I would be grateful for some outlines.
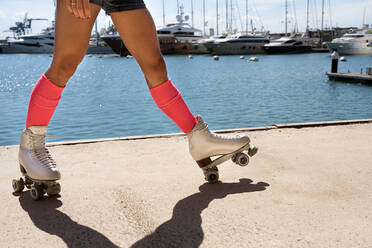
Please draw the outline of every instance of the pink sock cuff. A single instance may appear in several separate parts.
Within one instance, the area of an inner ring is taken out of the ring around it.
[[[32,94],[36,93],[38,95],[43,97],[44,98],[48,99],[59,100],[61,94],[65,87],[61,87],[57,86],[50,81],[43,73],[42,75],[35,86],[33,90]]]
[[[158,107],[161,108],[165,107],[171,103],[173,99],[174,99],[179,96],[180,96],[180,92],[177,89],[173,84],[170,79],[165,82],[149,90]]]
[[[36,125],[39,126],[47,126],[61,97],[62,92],[65,87],[60,87],[55,85],[43,74],[35,85],[32,91],[30,99],[27,117],[26,124],[26,128]]]
[[[162,84],[154,88],[150,89],[150,92],[153,98],[157,105],[169,118],[173,120],[178,127],[185,133],[187,133],[191,131],[197,122],[196,118],[193,115],[187,106],[182,97],[180,93],[173,84],[170,79]]]

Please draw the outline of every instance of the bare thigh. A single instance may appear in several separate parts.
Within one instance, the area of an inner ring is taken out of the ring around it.
[[[91,18],[86,20],[81,20],[73,16],[66,7],[65,0],[58,0],[56,12],[55,35],[55,44],[53,60],[49,68],[46,73],[47,78],[55,84],[59,86],[64,86],[75,71],[77,67],[84,57],[88,46],[92,28],[96,18],[101,8],[97,5],[91,3]]]
[[[165,63],[159,47],[159,43],[154,22],[150,14],[147,9],[138,9],[136,10],[118,12],[114,12],[110,14],[113,21],[122,39],[130,53],[134,56],[141,68],[145,76],[149,88],[152,88],[168,80],[167,72]]]

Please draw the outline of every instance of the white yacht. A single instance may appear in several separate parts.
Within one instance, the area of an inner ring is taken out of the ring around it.
[[[206,44],[214,43],[216,39],[217,40],[220,39],[224,39],[228,36],[225,34],[221,34],[223,35],[218,35],[212,36],[208,38],[198,40],[191,43],[190,45],[194,51],[195,53],[204,54],[210,53],[205,45]]]
[[[195,53],[191,46],[192,43],[202,39],[201,30],[193,28],[188,23],[179,22],[175,24],[168,24],[166,27],[158,29],[157,32],[158,37],[161,50],[163,54],[182,54]]]
[[[180,22],[175,24],[168,24],[166,27],[157,29],[157,35],[159,42],[159,44],[162,54],[185,54],[194,53],[193,49],[191,48],[190,44],[202,38],[200,30],[193,28],[187,23]],[[101,37],[111,48],[114,52],[123,56],[129,55],[129,52],[122,41],[119,34],[115,33],[115,34],[102,35]]]
[[[0,45],[0,53],[21,53],[34,54],[38,53],[43,54],[54,53],[54,31],[50,30],[45,30],[39,34],[22,35],[17,39],[8,40]],[[102,41],[97,42],[92,38],[87,49],[86,54],[110,54],[114,53],[110,47]]]
[[[241,33],[236,33],[238,34],[231,35],[221,39],[214,39],[213,42],[207,42],[203,44],[207,49],[211,53],[215,55],[222,55],[245,54],[260,54],[264,53],[264,48],[263,50],[264,45],[269,43],[270,41],[268,37],[268,33],[261,34],[251,33],[247,34]]]
[[[304,53],[311,52],[312,50],[311,46],[309,45],[304,44],[305,39],[301,38],[287,37],[282,37],[280,38],[272,41],[264,46],[264,50],[269,54],[285,54]]]
[[[166,37],[168,36],[175,37],[178,41],[183,42],[191,42],[199,40],[202,38],[201,34],[201,30],[193,28],[188,23],[178,22],[180,23],[172,24],[168,24],[166,27],[158,29],[157,30],[158,37]]]
[[[190,45],[193,42],[200,40],[202,37],[202,31],[198,29],[192,27],[187,23],[188,19],[187,15],[184,19],[183,7],[181,4],[180,11],[180,15],[177,15],[177,23],[169,24],[164,27],[157,29],[157,35],[159,42],[160,47],[162,54],[185,54],[194,53],[194,52]],[[100,37],[111,47],[113,51],[123,56],[129,55],[129,53],[121,39],[120,34],[114,34],[104,35]]]
[[[17,38],[9,39],[7,41],[0,45],[0,53],[53,53],[54,47],[54,28],[46,28],[41,33],[37,34],[29,34],[21,35]]]
[[[161,50],[163,54],[180,54],[195,53],[191,46],[192,43],[196,42],[202,38],[202,31],[198,29],[194,28],[189,24],[187,22],[189,18],[187,15],[184,18],[183,5],[180,5],[180,15],[176,15],[177,23],[173,24],[169,24],[162,28],[157,29],[157,33]]]
[[[372,29],[354,33],[348,33],[344,35],[340,38],[335,39],[331,42],[327,44],[328,48],[331,52],[335,50],[341,55],[372,55]]]

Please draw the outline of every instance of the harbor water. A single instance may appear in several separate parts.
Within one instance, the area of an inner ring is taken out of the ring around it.
[[[202,115],[212,129],[242,128],[285,123],[372,118],[372,87],[367,85],[332,82],[324,74],[331,69],[331,60],[328,53],[292,55],[261,55],[258,62],[249,62],[249,56],[242,60],[237,56],[221,56],[219,61],[214,61],[212,56],[205,55],[193,56],[193,60],[185,56],[165,56],[169,76],[180,91],[193,113]],[[50,123],[48,134],[56,137],[47,138],[49,142],[58,141],[179,132],[178,128],[157,108],[150,95],[141,70],[134,59],[121,58],[111,55],[106,55],[101,58],[97,56],[86,56],[64,91],[58,107]],[[29,98],[32,88],[42,73],[46,70],[52,59],[49,55],[29,55],[25,54],[7,55],[0,55],[0,145],[18,145],[21,132],[24,128]],[[360,72],[361,68],[372,66],[372,58],[367,56],[347,56],[347,62],[340,62],[339,71]]]

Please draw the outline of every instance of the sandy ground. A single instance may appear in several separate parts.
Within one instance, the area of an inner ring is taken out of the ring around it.
[[[372,247],[372,123],[297,129],[293,128],[248,132],[253,142],[260,147],[260,151],[251,161],[248,167],[242,168],[229,161],[219,167],[221,183],[214,185],[205,184],[201,171],[188,154],[186,137],[176,137],[122,141],[110,141],[91,144],[63,145],[55,146],[49,149],[63,172],[61,197],[47,198],[37,202],[32,201],[28,191],[18,195],[12,193],[11,179],[19,175],[17,160],[18,147],[0,147],[0,224],[0,247],[204,247]]]

